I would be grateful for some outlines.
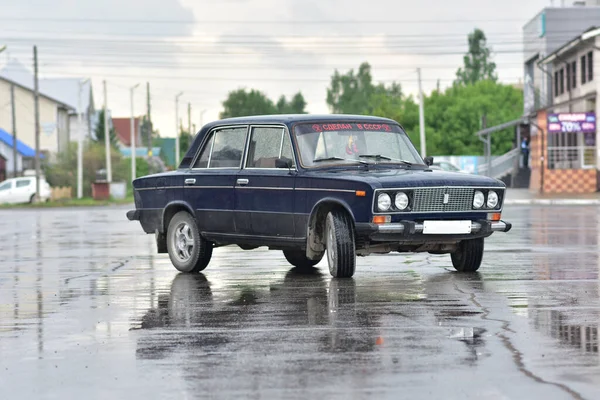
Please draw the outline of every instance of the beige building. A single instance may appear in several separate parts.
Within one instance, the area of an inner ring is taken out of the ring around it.
[[[4,77],[0,76],[0,127],[13,135],[11,96],[11,87],[14,87],[16,124],[17,139],[35,149],[35,135],[34,94],[32,90]],[[48,153],[56,153],[66,148],[69,141],[69,113],[73,111],[72,107],[65,104],[44,94],[40,93],[39,98],[40,132],[40,151]]]

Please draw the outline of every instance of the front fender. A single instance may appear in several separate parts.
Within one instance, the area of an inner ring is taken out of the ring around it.
[[[312,260],[316,260],[320,258],[325,250],[325,226],[324,222],[327,215],[330,210],[342,207],[351,217],[353,224],[355,223],[354,214],[348,203],[342,199],[333,197],[325,197],[317,202],[313,207],[311,211],[306,229],[306,256]]]
[[[339,198],[333,197],[325,197],[316,203],[311,210],[310,214],[309,221],[312,219],[316,212],[323,204],[327,203],[336,204],[344,208],[351,216],[353,221],[355,221],[354,214],[349,204],[344,200]]]

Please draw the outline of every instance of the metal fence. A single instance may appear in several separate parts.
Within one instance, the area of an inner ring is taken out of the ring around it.
[[[595,168],[596,164],[596,146],[563,146],[561,147],[548,147],[548,169],[588,169]]]

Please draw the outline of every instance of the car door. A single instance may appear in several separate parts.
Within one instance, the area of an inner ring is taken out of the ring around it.
[[[7,203],[13,203],[14,199],[12,195],[13,194],[13,190],[14,180],[6,180],[8,181],[1,182],[0,185],[0,204]]]
[[[251,126],[248,147],[244,168],[238,173],[235,188],[235,221],[239,233],[261,236],[275,236],[294,237],[294,196],[296,169],[289,133],[284,126]],[[290,164],[286,166],[288,160]]]
[[[21,179],[16,179],[15,184],[13,195],[15,202],[20,203],[24,203],[29,202],[32,195],[35,194],[36,189],[35,188],[35,180],[30,178],[19,178]]]
[[[235,234],[234,211],[234,186],[236,177],[241,167],[248,126],[239,126],[216,128],[209,133],[192,168],[184,174],[184,198],[194,209],[201,232],[209,232],[231,234]]]

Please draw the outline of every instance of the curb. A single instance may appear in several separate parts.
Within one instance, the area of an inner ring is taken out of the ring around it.
[[[600,206],[600,199],[518,199],[512,200],[506,199],[503,204],[506,205],[580,205],[578,206],[587,205],[591,205]]]

